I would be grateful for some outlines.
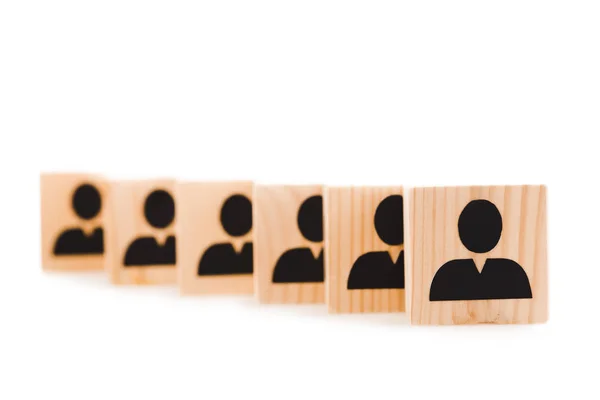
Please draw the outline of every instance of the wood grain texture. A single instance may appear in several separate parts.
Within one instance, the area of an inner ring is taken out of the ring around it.
[[[106,181],[101,176],[85,174],[40,174],[41,229],[41,258],[43,270],[51,271],[102,270],[104,265],[104,255],[54,255],[53,250],[56,242],[61,233],[68,229],[82,229],[86,234],[90,234],[96,228],[103,228],[105,211],[108,195],[108,187]],[[77,215],[72,206],[72,198],[76,189],[81,185],[86,183],[91,184],[97,189],[100,194],[102,204],[99,212],[93,219],[85,220]]]
[[[304,238],[299,229],[297,221],[299,208],[305,200],[313,196],[322,195],[323,188],[319,185],[299,186],[255,185],[253,206],[254,218],[254,244],[255,290],[260,303],[290,303],[294,304],[311,303],[324,303],[324,283],[311,282],[303,283],[273,283],[273,277],[274,269],[281,255],[286,251],[297,248],[309,248],[318,258],[318,254],[323,248],[323,243],[314,243]]]
[[[325,229],[326,301],[329,311],[335,313],[403,312],[405,304],[405,289],[375,289],[347,290],[347,283],[353,263],[362,255],[372,251],[390,251],[393,260],[404,246],[390,246],[383,242],[377,234],[374,224],[375,211],[382,200],[391,195],[403,195],[402,187],[327,187],[324,192]]]
[[[110,183],[110,193],[109,211],[106,221],[106,262],[105,267],[113,284],[136,284],[140,285],[153,284],[174,284],[176,280],[176,266],[157,265],[153,266],[124,266],[124,260],[127,250],[134,240],[140,237],[155,237],[159,243],[163,244],[167,236],[175,234],[175,225],[178,217],[176,208],[174,222],[162,229],[154,228],[146,220],[144,213],[144,206],[147,196],[155,190],[165,190],[176,200],[174,189],[174,180],[163,179],[159,180],[129,181],[114,181]]]
[[[210,294],[253,294],[253,274],[198,276],[199,262],[202,256],[210,246],[220,243],[232,243],[238,252],[245,242],[252,242],[252,230],[243,236],[234,238],[228,235],[223,228],[220,221],[221,209],[227,198],[235,194],[240,194],[252,200],[253,182],[178,182],[176,189],[178,201],[177,245],[178,267],[178,283],[181,293],[185,295]]]
[[[546,186],[490,186],[486,187],[455,187],[411,188],[405,198],[405,219],[407,290],[409,318],[413,324],[465,324],[488,323],[506,324],[543,322],[547,321],[548,293],[546,221]],[[457,301],[429,301],[430,288],[434,274],[448,260],[473,258],[479,269],[487,258],[507,258],[515,261],[523,267],[529,279],[533,295],[532,299],[481,300]],[[495,204],[502,217],[502,234],[496,247],[484,254],[471,253],[461,242],[458,232],[458,218],[464,207],[472,200],[486,199]]]

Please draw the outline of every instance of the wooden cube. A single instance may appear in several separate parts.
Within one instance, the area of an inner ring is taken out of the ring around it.
[[[177,188],[179,221],[177,227],[178,243],[177,247],[179,276],[178,281],[182,294],[253,294],[252,194],[253,182],[179,182]]]
[[[83,174],[42,174],[40,178],[41,208],[41,228],[42,236],[41,245],[42,265],[44,270],[102,270],[104,263],[104,222],[105,208],[108,192],[106,182],[98,176]]]
[[[254,239],[255,290],[260,301],[264,303],[324,303],[323,217],[322,186],[317,185],[307,186],[288,186],[256,185],[254,193]]]
[[[330,187],[325,189],[325,230],[326,246],[325,253],[326,275],[326,301],[330,312],[338,313],[343,312],[404,312],[405,298],[404,279],[403,208],[402,187]]]
[[[167,284],[176,282],[175,200],[173,180],[148,180],[146,181],[116,181],[111,184],[110,210],[107,220],[107,243],[106,266],[112,282],[118,284]]]
[[[412,324],[534,323],[547,321],[548,289],[546,227],[546,186],[490,186],[486,187],[447,187],[413,188],[409,190],[405,218],[407,225],[407,272],[408,310]]]

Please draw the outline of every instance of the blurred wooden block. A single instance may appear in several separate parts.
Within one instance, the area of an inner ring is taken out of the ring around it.
[[[177,184],[178,210],[179,217],[177,227],[178,243],[177,247],[179,272],[178,281],[182,294],[253,294],[252,197],[253,182],[181,182]]]
[[[329,311],[334,313],[375,312],[404,312],[405,299],[404,280],[403,209],[402,187],[327,187],[325,191],[325,231],[326,299]]]
[[[548,294],[546,224],[546,188],[542,186],[491,186],[487,187],[455,187],[413,188],[409,190],[406,209],[407,231],[407,272],[408,308],[412,324],[534,323],[547,321]]]
[[[110,213],[107,219],[107,243],[106,266],[112,282],[118,284],[167,284],[176,282],[176,257],[174,180],[148,180],[146,181],[116,181],[111,183]]]
[[[256,290],[259,300],[264,303],[324,303],[323,221],[323,209],[322,186],[286,186],[256,185],[254,193],[254,244],[255,248],[254,257]]]
[[[63,270],[67,271],[82,270],[102,270],[104,263],[104,210],[108,192],[106,182],[98,176],[82,174],[42,174],[40,178],[41,218],[41,228],[42,236],[41,245],[42,265],[44,270]]]

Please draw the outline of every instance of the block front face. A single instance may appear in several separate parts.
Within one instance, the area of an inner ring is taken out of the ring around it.
[[[67,271],[82,270],[102,270],[104,262],[104,218],[108,192],[106,182],[99,177],[81,174],[42,174],[40,178],[40,187],[41,199],[42,265],[45,270],[63,270]]]
[[[546,187],[542,186],[493,186],[489,187],[460,187],[414,188],[409,191],[406,210],[407,230],[407,284],[411,324],[529,323],[547,321]]]
[[[271,186],[257,185],[254,194],[254,242],[255,248],[254,257],[256,290],[259,300],[264,303],[324,303],[323,213],[322,186]]]
[[[330,312],[397,312],[404,311],[405,298],[404,281],[403,193],[401,187],[347,187],[347,188],[325,188],[326,286],[326,300]]]
[[[176,253],[174,180],[153,180],[151,181],[123,182],[112,182],[111,187],[110,211],[107,221],[107,246],[106,267],[114,284],[167,284],[176,282]]]
[[[252,194],[253,186],[252,182],[182,182],[177,184],[178,208],[179,221],[177,226],[178,242],[177,246],[179,275],[178,282],[182,294],[253,294]]]

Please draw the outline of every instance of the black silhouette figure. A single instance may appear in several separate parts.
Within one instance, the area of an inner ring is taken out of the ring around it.
[[[175,265],[176,261],[176,255],[175,248],[176,244],[174,236],[169,235],[163,245],[158,244],[157,240],[153,237],[141,237],[134,240],[128,248],[125,255],[124,266],[154,266]],[[166,190],[155,190],[147,196],[144,207],[144,214],[147,221],[153,227],[162,229],[167,227],[173,222],[175,214],[175,205],[172,197]]]
[[[480,274],[473,259],[458,259],[447,262],[438,270],[433,279],[430,291],[430,301],[472,300],[491,299],[509,299],[532,298],[532,293],[528,277],[522,267],[513,260],[501,258],[488,258]],[[498,209],[494,204],[486,200],[473,200],[462,211],[458,221],[458,229],[460,240],[467,249],[476,253],[485,253],[491,251],[497,244],[500,238],[502,230],[502,218]]]
[[[402,250],[394,263],[388,251],[379,251],[371,252],[361,255],[354,263],[349,276],[347,284],[347,289],[391,289],[396,288],[400,289],[405,287],[404,270],[404,251]],[[398,245],[403,244],[403,197],[399,195],[391,195],[384,199],[377,208],[374,219],[374,223],[376,231],[381,240],[389,245]]]
[[[104,250],[103,239],[103,230],[100,226],[93,230],[92,235],[87,235],[81,228],[73,228],[63,231],[58,238],[55,243],[53,251],[54,255],[98,255],[103,254]],[[101,198],[97,189],[92,184],[81,184],[75,191],[72,198],[72,206],[77,216],[85,220],[90,220],[98,215],[101,209]]]
[[[292,249],[287,251],[281,255],[276,264],[273,274],[273,283],[279,283],[324,282],[323,250],[320,251],[318,258],[315,258],[309,247]],[[304,201],[299,210],[297,220],[299,229],[304,238],[312,242],[322,242],[323,238],[323,209],[322,196],[318,195],[311,197]]]
[[[202,256],[199,263],[198,271],[198,275],[218,275],[253,274],[253,246],[251,242],[245,242],[240,253],[236,252],[232,244],[228,243],[222,243],[216,244],[208,248]],[[222,207],[220,217],[221,225],[228,234],[233,237],[239,237],[248,233],[252,227],[252,206],[250,200],[246,197],[240,194],[235,194],[228,198],[224,203]]]

